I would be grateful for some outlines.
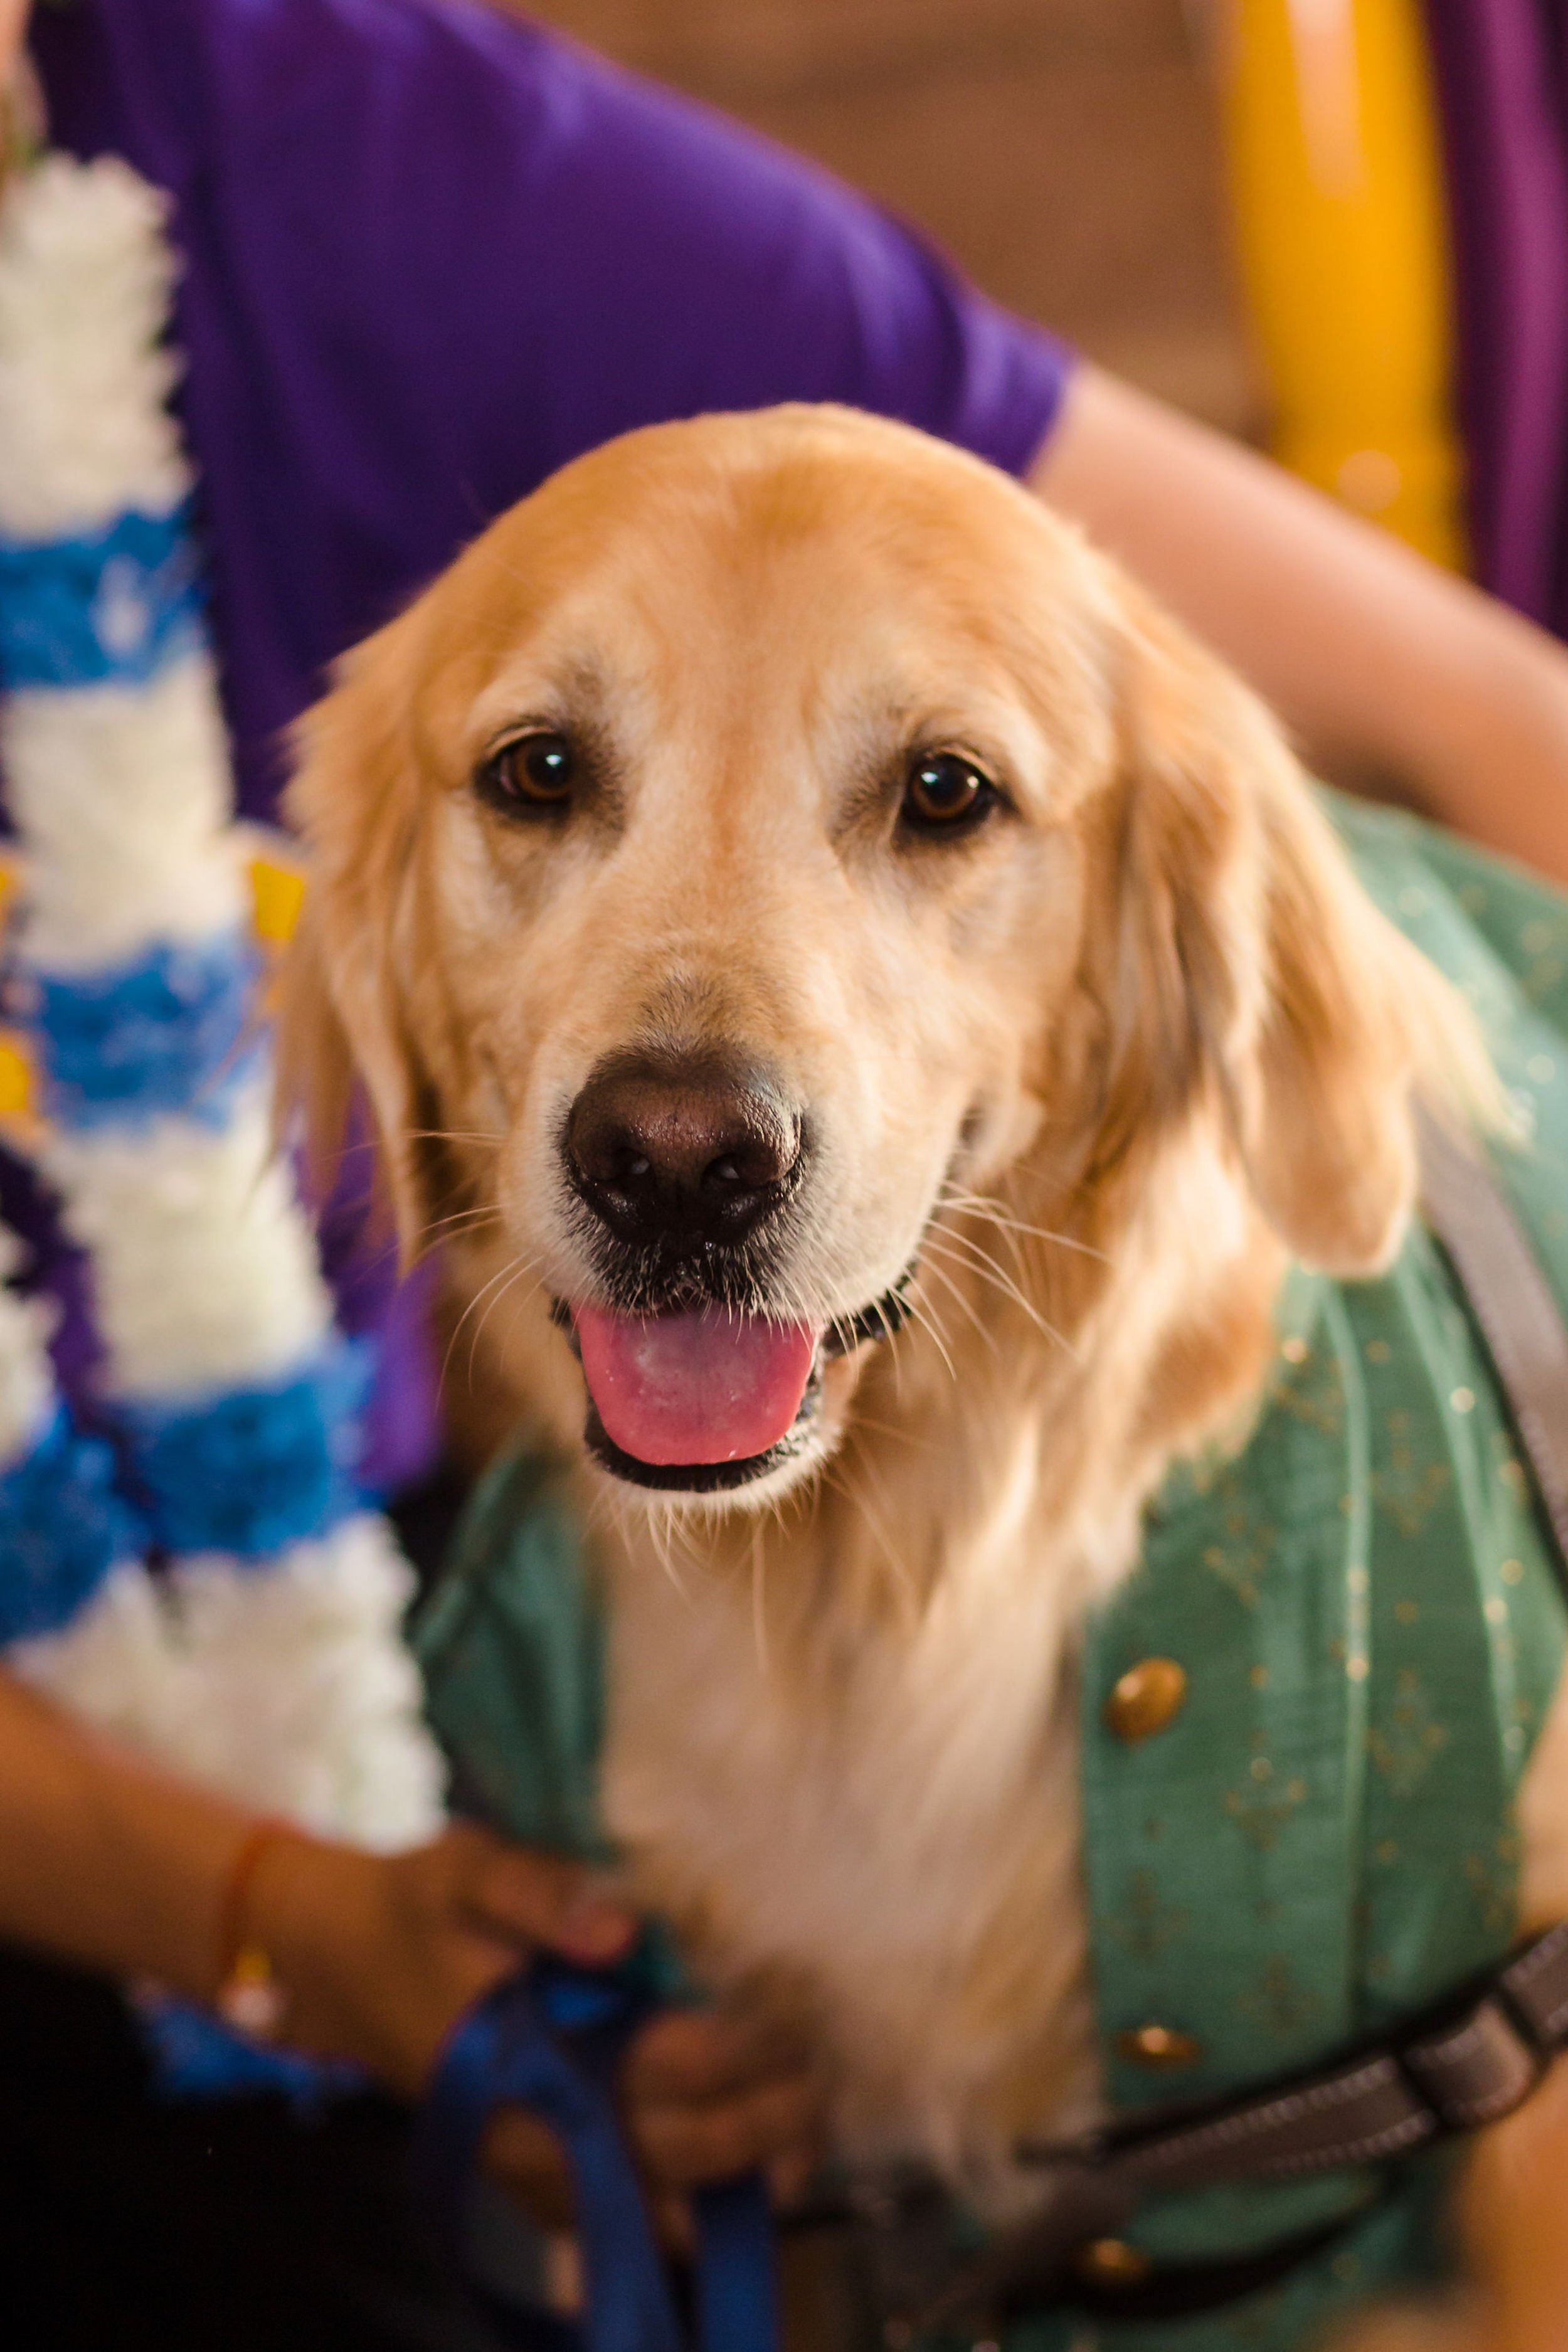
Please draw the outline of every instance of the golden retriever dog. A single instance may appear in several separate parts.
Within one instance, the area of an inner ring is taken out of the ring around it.
[[[357,1076],[370,1097],[405,1244],[438,1234],[456,1296],[486,1304],[478,1362],[509,1423],[570,1455],[605,1575],[612,1659],[603,1807],[636,1882],[711,1985],[747,1984],[805,2018],[834,2057],[840,2138],[852,2152],[923,2151],[1003,2213],[1031,2194],[1009,2151],[1092,2120],[1099,2093],[1079,1854],[1074,1656],[1079,1625],[1137,1560],[1142,1508],[1175,1458],[1244,1439],[1276,1344],[1271,1311],[1289,1259],[1350,1277],[1386,1266],[1415,1204],[1415,1095],[1458,1108],[1485,1093],[1479,1045],[1459,1000],[1363,897],[1276,727],[1254,698],[1080,537],[996,471],[910,430],[847,412],[802,408],[653,427],[575,462],[488,530],[409,611],[355,654],[306,729],[292,806],[315,861],[287,1030],[296,1074],[329,1129]],[[1568,1913],[1568,1720],[1561,1706],[1536,1750],[1526,1801],[1525,1919]]]

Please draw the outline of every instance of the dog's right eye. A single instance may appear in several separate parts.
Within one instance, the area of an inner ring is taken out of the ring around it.
[[[540,730],[518,738],[496,750],[480,765],[475,782],[480,796],[504,814],[527,814],[557,813],[570,803],[576,777],[576,760],[570,741],[558,732]]]
[[[953,836],[973,831],[999,804],[1000,795],[989,779],[969,761],[956,752],[937,752],[915,759],[907,777],[900,815],[909,831],[929,836]]]

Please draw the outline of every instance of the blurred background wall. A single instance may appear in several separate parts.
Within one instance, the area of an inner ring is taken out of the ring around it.
[[[1090,356],[1209,422],[1256,436],[1262,410],[1233,278],[1205,0],[531,0],[527,11],[625,62],[687,89],[823,162],[935,236],[981,285],[1007,304],[1054,327]]]
[[[1260,443],[1318,486],[1568,635],[1568,54],[1560,0],[513,0],[604,52],[692,92],[827,164],[932,234],[984,288],[1061,332],[1092,358],[1211,424]]]

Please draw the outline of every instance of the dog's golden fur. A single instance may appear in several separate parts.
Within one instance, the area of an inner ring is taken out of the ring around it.
[[[525,1423],[575,1456],[609,1582],[614,1635],[605,1803],[646,1896],[678,1920],[700,1967],[805,2010],[837,2063],[843,2128],[858,2147],[921,2144],[1007,2201],[1009,2142],[1088,2114],[1096,2094],[1078,1873],[1072,1662],[1076,1624],[1135,1558],[1141,1506],[1173,1456],[1242,1436],[1272,1347],[1271,1305],[1289,1256],[1348,1276],[1386,1265],[1413,1208],[1412,1091],[1472,1103],[1487,1084],[1464,1008],[1360,893],[1273,722],[1242,686],[1039,502],[984,466],[909,431],[844,412],[800,410],[653,428],[582,459],[493,526],[411,610],[358,652],[305,730],[292,806],[315,861],[286,1023],[291,1071],[330,1138],[357,1071],[373,1104],[398,1223],[410,1251],[434,1235],[469,1319],[455,1350]],[[830,1364],[814,1444],[802,1458],[734,1496],[667,1499],[616,1486],[581,1454],[582,1381],[547,1301],[598,1295],[563,1194],[558,1145],[566,1107],[602,1055],[647,1039],[763,1050],[810,1111],[811,1189],[770,1306],[825,1320],[853,1316],[916,1264],[914,1326]],[[469,780],[498,734],[526,720],[586,745],[587,789],[566,825],[511,823],[480,804]],[[956,748],[1001,782],[1010,806],[962,843],[907,839],[895,821],[909,752]],[[1552,1805],[1538,1805],[1531,1900],[1568,1905]]]

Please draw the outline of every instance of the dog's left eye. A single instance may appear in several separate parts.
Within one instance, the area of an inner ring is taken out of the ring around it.
[[[513,740],[489,755],[477,772],[476,783],[481,796],[506,814],[546,813],[562,809],[572,798],[577,766],[572,745],[561,733],[540,730]]]
[[[970,761],[958,753],[944,752],[920,756],[910,766],[900,814],[905,825],[925,835],[960,833],[978,824],[1000,801],[996,787]]]

